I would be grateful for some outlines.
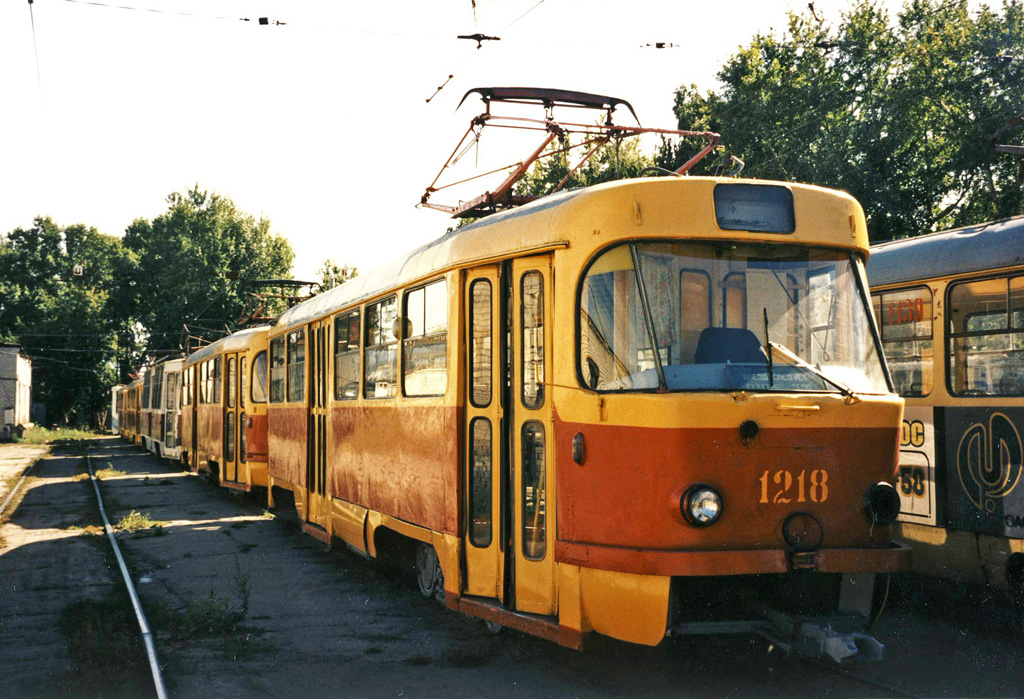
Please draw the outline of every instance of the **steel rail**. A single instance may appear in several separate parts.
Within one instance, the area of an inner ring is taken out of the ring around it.
[[[162,673],[157,658],[153,637],[124,559],[121,552],[105,510],[97,479],[93,470],[91,462],[91,456],[87,447],[86,452],[87,466],[92,484],[95,492],[100,513],[104,523],[104,527],[118,562],[121,573],[131,600],[143,639],[158,699],[167,699],[167,693]]]
[[[868,677],[859,673],[847,666],[837,664],[831,661],[818,658],[800,658],[804,662],[810,664],[831,673],[848,679],[869,687],[882,690],[902,699],[918,699],[924,695],[884,680]]]

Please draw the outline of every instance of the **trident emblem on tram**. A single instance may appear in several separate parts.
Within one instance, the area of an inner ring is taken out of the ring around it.
[[[990,416],[988,426],[978,422],[966,430],[960,441],[957,452],[957,468],[962,488],[976,508],[990,513],[995,512],[996,498],[1003,498],[1013,491],[1019,481],[1024,463],[1024,448],[1020,434],[1012,421],[1003,413],[995,413]]]

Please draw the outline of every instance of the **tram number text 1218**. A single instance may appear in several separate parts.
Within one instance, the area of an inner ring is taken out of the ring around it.
[[[825,502],[828,498],[828,472],[823,469],[814,469],[809,472],[802,470],[794,477],[793,473],[787,470],[778,470],[773,473],[766,469],[759,479],[761,485],[761,504],[774,504],[803,503],[809,501],[817,503]]]

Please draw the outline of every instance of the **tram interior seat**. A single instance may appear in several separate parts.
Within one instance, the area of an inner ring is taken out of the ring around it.
[[[743,328],[715,327],[708,327],[703,330],[699,337],[694,358],[694,364],[728,363],[766,363],[766,358],[760,342],[751,330]]]

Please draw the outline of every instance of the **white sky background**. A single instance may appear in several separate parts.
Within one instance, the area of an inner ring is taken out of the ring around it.
[[[325,257],[368,270],[442,234],[453,223],[446,214],[414,207],[482,105],[475,95],[456,113],[455,106],[469,88],[481,86],[533,86],[593,92],[630,100],[644,126],[676,128],[671,109],[674,89],[685,82],[713,90],[719,67],[758,31],[785,31],[788,8],[805,9],[805,1],[561,0],[478,0],[476,25],[470,0],[369,2],[185,0],[108,0],[126,6],[161,9],[160,14],[58,0],[34,1],[39,80],[27,0],[5,0],[0,7],[0,233],[29,226],[36,215],[51,215],[59,225],[83,223],[120,236],[135,217],[153,218],[166,210],[166,195],[196,185],[231,198],[242,211],[270,218],[272,229],[288,238],[296,252],[294,276],[311,280]],[[835,25],[848,0],[814,0],[818,16]],[[502,37],[480,48],[455,36],[479,32]],[[480,149],[498,149],[503,130],[489,131]],[[430,104],[424,102],[451,73],[455,76]],[[288,23],[284,26],[258,26],[260,16]],[[641,48],[656,41],[678,44],[679,48]],[[900,0],[885,0],[893,16]],[[506,162],[529,154],[517,149]],[[630,122],[619,109],[617,122]]]

